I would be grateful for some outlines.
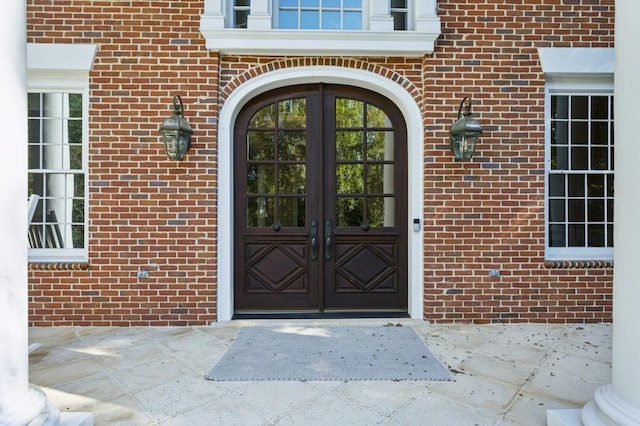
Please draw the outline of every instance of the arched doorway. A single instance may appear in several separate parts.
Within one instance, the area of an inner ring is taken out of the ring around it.
[[[341,84],[364,88],[379,93],[392,101],[401,111],[407,125],[407,168],[408,208],[406,223],[407,229],[412,229],[412,220],[423,217],[423,157],[424,135],[422,114],[413,93],[395,81],[376,73],[360,69],[320,65],[310,65],[278,69],[253,77],[234,89],[225,100],[220,110],[218,122],[218,160],[217,165],[218,187],[217,217],[218,221],[216,262],[217,268],[217,297],[216,308],[218,321],[226,321],[231,319],[234,313],[234,249],[237,244],[234,240],[234,209],[233,202],[235,190],[233,185],[235,172],[233,165],[233,131],[238,114],[250,100],[272,89],[291,85],[315,83]],[[408,279],[409,283],[408,310],[411,317],[417,319],[423,319],[424,273],[423,244],[423,234],[421,230],[408,232]]]
[[[389,99],[369,90],[341,85],[308,84],[276,89],[262,94],[248,102],[239,113],[234,130],[234,296],[236,313],[275,312],[385,311],[408,312],[407,250],[407,171],[406,126],[402,113]]]

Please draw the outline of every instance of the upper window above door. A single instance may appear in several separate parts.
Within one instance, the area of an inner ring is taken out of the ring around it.
[[[282,29],[334,30],[361,30],[363,17],[362,0],[279,0],[278,4],[277,19],[277,28]],[[242,0],[234,0],[237,2]]]
[[[399,56],[420,56],[433,51],[435,41],[440,34],[440,21],[436,12],[436,0],[206,0],[204,13],[201,18],[200,30],[206,40],[208,49],[228,54],[313,55],[365,56],[370,55]]]

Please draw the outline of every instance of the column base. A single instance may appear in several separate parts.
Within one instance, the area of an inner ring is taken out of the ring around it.
[[[20,395],[11,395],[10,400],[2,403],[8,408],[0,414],[0,425],[23,425],[28,424],[35,419],[41,417],[43,412],[48,411],[46,395],[43,391],[33,387],[29,387],[25,393],[21,392],[16,392]]]
[[[632,406],[618,396],[615,392],[611,383],[597,388],[594,394],[594,400],[589,402],[580,410],[547,410],[547,426],[608,426],[631,425],[640,425],[640,410]]]
[[[611,383],[600,387],[595,391],[594,400],[586,404],[582,411],[582,420],[585,426],[608,426],[625,425],[640,424],[640,409],[629,404],[616,394]]]
[[[560,409],[547,411],[547,426],[608,426],[631,425],[640,425],[640,410],[632,406],[622,399],[615,393],[611,384],[607,384],[597,388],[594,394],[594,400],[587,403],[581,410],[577,409],[574,410],[570,409],[564,410]]]

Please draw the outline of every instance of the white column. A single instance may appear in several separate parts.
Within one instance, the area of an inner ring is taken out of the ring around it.
[[[374,31],[394,31],[394,21],[390,14],[390,2],[388,1],[373,0],[369,2],[370,13],[369,16],[369,30]]]
[[[3,206],[0,210],[0,231],[5,249],[0,257],[0,420],[1,425],[23,425],[35,421],[39,424],[56,424],[59,412],[52,408],[49,416],[44,393],[29,386],[28,374],[27,241],[27,181],[26,177],[27,153],[26,44],[26,6],[24,2],[9,2],[4,5],[2,23],[0,27],[0,69],[0,90],[6,102],[0,103],[0,112],[6,125],[4,129],[5,135],[0,140],[1,149],[6,155],[0,156],[0,180],[5,183],[0,186],[0,197]]]
[[[640,335],[637,328],[640,323],[640,257],[638,249],[640,238],[640,199],[637,192],[637,183],[640,179],[640,169],[636,166],[640,155],[636,126],[640,93],[640,61],[637,54],[637,41],[640,37],[640,2],[636,0],[615,0],[615,81],[614,85],[615,107],[615,144],[616,148],[614,234],[615,248],[614,261],[612,382],[597,389],[593,400],[582,409],[582,420],[585,425],[635,425],[640,424]]]
[[[272,1],[270,0],[252,0],[250,3],[250,13],[247,19],[247,29],[272,29],[272,17],[270,9]]]

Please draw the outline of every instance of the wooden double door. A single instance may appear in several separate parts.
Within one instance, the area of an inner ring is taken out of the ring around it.
[[[263,94],[249,102],[238,115],[234,131],[234,308],[236,312],[407,311],[407,172],[406,125],[401,113],[391,101],[380,95],[363,89],[336,85],[313,84],[288,87]]]

